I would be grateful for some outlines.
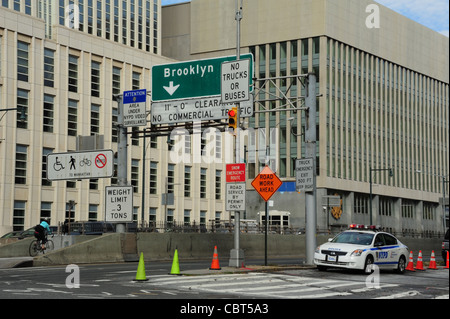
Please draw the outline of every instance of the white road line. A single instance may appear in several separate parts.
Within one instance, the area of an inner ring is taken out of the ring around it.
[[[385,296],[383,296],[375,298],[373,299],[396,299],[406,297],[410,297],[415,296],[421,294],[417,291],[413,290],[411,291],[409,291],[401,293]]]

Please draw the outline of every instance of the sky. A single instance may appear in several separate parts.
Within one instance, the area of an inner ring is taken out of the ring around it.
[[[377,2],[419,23],[448,37],[449,37],[449,0],[374,0]],[[163,5],[185,2],[189,0],[161,0]]]

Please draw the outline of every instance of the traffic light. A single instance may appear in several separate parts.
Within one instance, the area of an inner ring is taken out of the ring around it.
[[[228,112],[228,127],[231,128],[236,129],[237,127],[237,107],[232,107]]]

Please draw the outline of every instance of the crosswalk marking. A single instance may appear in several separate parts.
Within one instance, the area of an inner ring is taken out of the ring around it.
[[[367,287],[365,281],[360,281],[334,280],[309,277],[280,274],[256,273],[249,273],[245,274],[231,274],[175,277],[168,275],[164,275],[151,278],[147,284],[151,286],[164,286],[168,288],[185,290],[227,294],[233,294],[257,298],[275,298],[290,299],[323,298],[353,295],[357,293],[365,293],[374,289]],[[381,288],[399,286],[394,284],[381,284]]]

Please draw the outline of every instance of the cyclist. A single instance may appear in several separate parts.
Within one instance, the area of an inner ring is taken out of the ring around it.
[[[44,219],[39,225],[35,226],[35,230],[34,235],[37,239],[41,241],[41,249],[44,250],[45,250],[45,245],[47,241],[46,236],[46,234],[51,234],[52,232],[49,226],[48,221],[47,219]]]

